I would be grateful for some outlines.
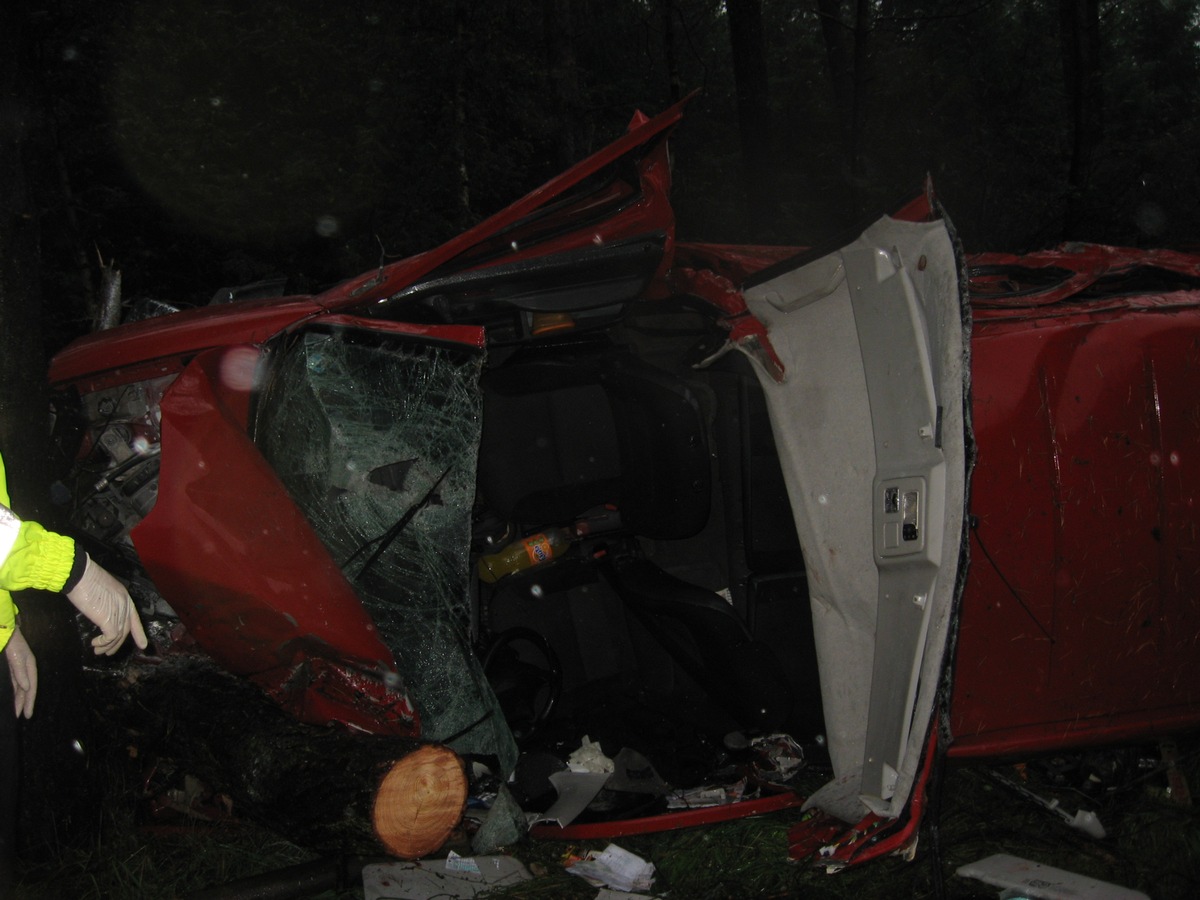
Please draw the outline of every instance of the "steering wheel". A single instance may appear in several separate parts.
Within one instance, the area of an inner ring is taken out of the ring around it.
[[[515,738],[520,742],[528,739],[548,720],[560,696],[563,678],[560,661],[547,639],[540,633],[528,627],[513,627],[497,635],[488,647],[483,657],[483,670],[491,684]],[[532,646],[534,662],[530,661],[528,652],[520,652]]]

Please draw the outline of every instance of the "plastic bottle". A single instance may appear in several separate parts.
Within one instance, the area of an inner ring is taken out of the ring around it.
[[[571,544],[571,531],[565,527],[531,535],[513,542],[497,552],[480,558],[478,564],[478,574],[481,580],[488,583],[494,583],[504,576],[540,565],[560,556]]]

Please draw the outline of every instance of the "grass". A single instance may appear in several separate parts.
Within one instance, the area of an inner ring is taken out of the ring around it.
[[[138,900],[179,897],[258,872],[290,866],[313,858],[313,854],[260,827],[240,825],[194,825],[168,829],[140,828],[123,809],[106,821],[100,841],[89,847],[62,848],[56,856],[26,870],[14,900]]]
[[[1096,809],[1109,833],[1099,842],[1071,829],[1059,818],[995,782],[981,765],[956,765],[947,772],[940,822],[941,856],[933,859],[929,831],[923,833],[915,862],[889,858],[835,874],[786,860],[787,831],[800,815],[792,811],[701,828],[621,839],[617,843],[657,865],[656,892],[687,900],[790,897],[866,900],[887,897],[936,897],[936,873],[941,872],[947,899],[995,898],[999,889],[952,874],[959,866],[1002,851],[1143,891],[1154,900],[1195,897],[1200,880],[1200,807],[1179,805],[1168,797],[1163,775],[1134,766],[1107,788],[1094,788],[1084,797],[1079,788],[1090,784],[1077,769],[1064,779],[1054,765],[1035,762],[1021,770],[1005,767],[1007,775],[1026,778],[1042,795],[1059,798],[1064,809]],[[122,791],[104,806],[101,834],[86,846],[61,846],[44,863],[26,866],[16,900],[174,898],[235,879],[312,860],[315,856],[260,827],[247,824],[193,824],[167,829],[139,824],[135,791]],[[526,842],[509,850],[525,862],[536,877],[493,896],[517,900],[595,897],[596,890],[564,870],[561,860],[572,850],[604,847],[604,841],[570,847],[556,842]],[[1190,784],[1200,792],[1200,741],[1193,740],[1181,766]],[[345,900],[362,897],[361,886],[317,895]],[[1122,758],[1151,761],[1154,747],[1124,753]]]

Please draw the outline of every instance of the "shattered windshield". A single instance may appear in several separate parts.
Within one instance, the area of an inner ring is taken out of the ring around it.
[[[515,760],[515,745],[472,649],[470,622],[469,539],[481,421],[480,371],[483,356],[466,348],[423,344],[407,338],[348,330],[306,332],[280,353],[258,415],[256,442],[358,593],[396,659],[399,671],[421,715],[424,736],[464,752],[497,754],[507,771]]]

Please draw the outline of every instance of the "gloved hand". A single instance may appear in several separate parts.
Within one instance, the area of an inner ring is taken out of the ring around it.
[[[112,655],[121,645],[127,635],[131,635],[139,649],[145,649],[148,642],[134,604],[126,588],[109,573],[88,557],[82,578],[67,594],[69,599],[84,615],[101,629],[102,634],[92,639],[95,654]]]
[[[14,692],[15,712],[18,717],[24,715],[27,719],[32,716],[36,697],[38,680],[36,659],[18,626],[14,631],[5,647],[5,652],[10,672]]]

